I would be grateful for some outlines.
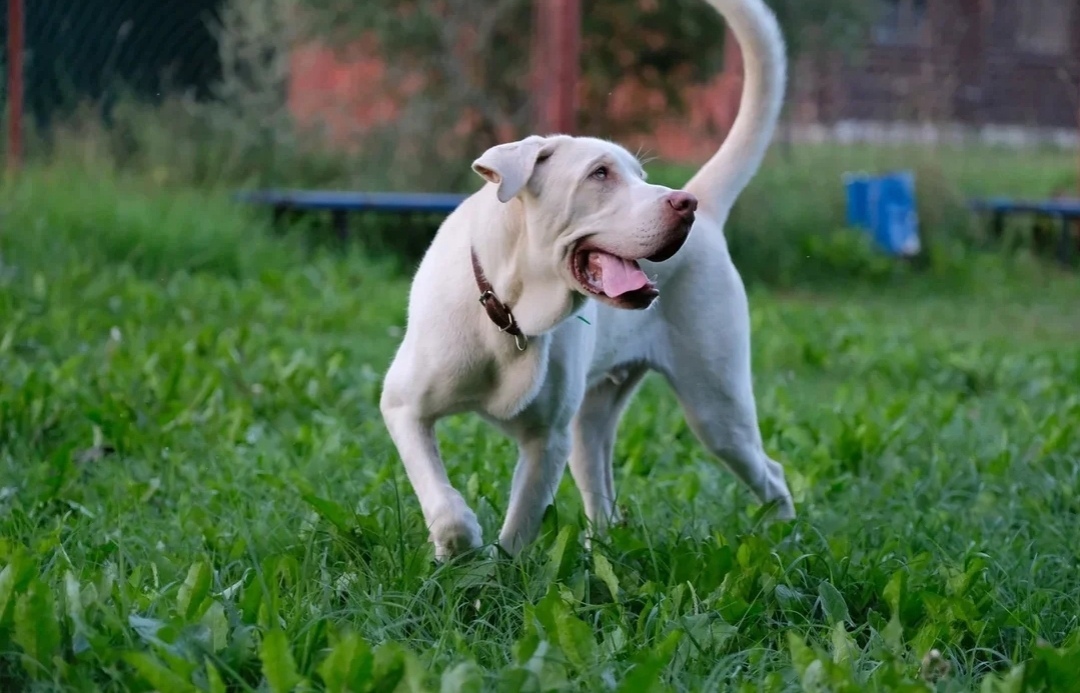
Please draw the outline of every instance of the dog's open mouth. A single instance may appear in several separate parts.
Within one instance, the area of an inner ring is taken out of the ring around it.
[[[617,307],[632,308],[645,308],[660,294],[655,285],[646,275],[635,260],[624,259],[611,253],[593,248],[582,248],[575,252],[571,261],[571,267],[575,278],[585,291]]]
[[[571,254],[570,267],[573,276],[585,292],[614,307],[633,309],[641,309],[650,306],[659,294],[657,286],[643,271],[636,260],[624,258],[613,253],[591,246],[586,242],[578,245]],[[685,229],[658,251],[645,259],[651,262],[662,262],[672,257],[683,246],[691,224],[687,223]]]

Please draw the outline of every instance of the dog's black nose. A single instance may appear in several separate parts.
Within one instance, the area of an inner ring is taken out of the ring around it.
[[[698,206],[698,201],[696,197],[688,192],[680,191],[670,193],[668,199],[668,203],[682,219],[689,221],[693,221],[695,212]]]

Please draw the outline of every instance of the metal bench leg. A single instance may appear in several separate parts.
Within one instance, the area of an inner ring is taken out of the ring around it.
[[[347,211],[343,210],[332,210],[332,221],[334,229],[339,239],[343,241],[347,240],[349,235]]]
[[[995,211],[992,215],[991,230],[992,228],[993,239],[996,243],[1000,243],[1003,239],[1004,231],[1004,213],[1000,211]]]
[[[1069,218],[1063,214],[1056,215],[1060,232],[1058,248],[1058,256],[1061,263],[1066,266],[1072,266],[1074,258],[1073,255],[1074,247],[1071,235],[1070,222]]]
[[[288,210],[288,205],[274,205],[272,219],[274,228],[279,231],[284,221],[284,218]]]

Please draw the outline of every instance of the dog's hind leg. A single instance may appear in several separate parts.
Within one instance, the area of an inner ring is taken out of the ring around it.
[[[613,449],[619,421],[625,408],[647,371],[646,367],[633,367],[618,372],[612,377],[604,380],[589,390],[573,423],[573,443],[570,458],[570,471],[581,496],[587,518],[591,526],[591,534],[601,536],[610,524],[617,521],[613,468]]]
[[[712,453],[724,461],[734,474],[753,491],[762,503],[775,503],[775,518],[787,520],[795,518],[795,509],[782,466],[765,454],[752,402],[747,406],[745,399],[731,399],[719,391],[705,392],[703,387],[689,387],[678,392],[688,425],[705,447]]]
[[[694,284],[703,295],[720,297],[710,310],[709,321],[695,320],[693,313],[683,317],[678,325],[679,340],[672,340],[664,371],[682,406],[689,427],[708,450],[724,461],[735,475],[764,503],[774,502],[776,519],[793,519],[796,513],[782,466],[765,453],[759,429],[751,375],[750,324],[745,290],[732,267],[728,272],[710,272],[707,279]]]
[[[795,509],[782,466],[768,456],[764,450],[758,425],[753,394],[747,377],[728,373],[726,377],[702,377],[694,382],[684,379],[671,381],[684,411],[688,425],[705,448],[724,461],[734,474],[753,491],[762,503],[775,503],[775,518],[787,520],[795,518]]]

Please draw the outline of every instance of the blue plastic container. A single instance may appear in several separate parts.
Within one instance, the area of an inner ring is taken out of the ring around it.
[[[909,171],[899,171],[876,176],[863,173],[844,175],[843,180],[847,201],[847,225],[869,232],[879,248],[890,254],[900,256],[911,256],[917,254],[921,247],[919,236],[917,207],[915,200],[915,175]]]
[[[847,224],[852,227],[869,231],[871,226],[871,221],[869,207],[869,177],[864,174],[844,174],[844,183],[847,201]]]

